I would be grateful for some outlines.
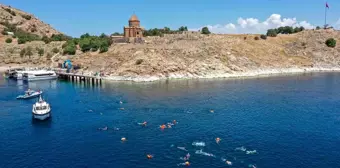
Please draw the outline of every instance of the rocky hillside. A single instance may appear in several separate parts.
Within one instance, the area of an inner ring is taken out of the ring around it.
[[[146,37],[144,44],[122,43],[113,43],[107,52],[102,53],[89,51],[84,53],[79,50],[79,45],[75,55],[71,56],[66,55],[62,55],[62,45],[66,42],[58,41],[47,44],[41,41],[26,42],[25,44],[18,44],[18,38],[13,38],[11,43],[5,43],[7,36],[0,36],[0,66],[5,66],[9,64],[30,64],[34,66],[40,65],[51,66],[55,66],[67,59],[71,59],[73,63],[81,65],[83,71],[102,72],[109,78],[119,80],[161,79],[166,78],[209,77],[217,77],[240,76],[253,73],[258,74],[276,71],[295,69],[303,70],[308,69],[340,69],[340,32],[332,29],[326,30],[305,30],[296,34],[284,35],[279,35],[276,37],[268,37],[266,40],[257,38],[260,35],[204,35],[195,33],[163,35],[165,37]],[[26,31],[40,35],[47,35],[58,34],[59,32],[35,18],[34,16],[12,8],[1,5],[0,12],[0,21],[7,21]],[[325,41],[329,38],[334,38],[338,43],[337,47],[331,48],[326,46]],[[37,28],[33,32],[32,28]]]
[[[60,33],[48,24],[45,23],[40,20],[33,15],[14,8],[9,6],[7,6],[0,4],[0,23],[3,23],[8,22],[13,25],[16,25],[17,28],[19,28],[24,31],[41,36],[41,37],[45,35],[49,37],[53,34],[60,34]],[[2,31],[5,27],[3,24],[0,24],[0,31]]]
[[[150,38],[146,38],[147,44],[113,44],[107,53],[100,54],[96,53],[87,53],[78,55],[70,58],[75,62],[79,63],[90,70],[97,71],[103,71],[110,76],[122,76],[127,79],[135,79],[150,76],[157,78],[172,77],[198,77],[227,76],[231,74],[274,69],[301,68],[340,68],[340,48],[338,44],[335,48],[330,48],[325,45],[325,40],[332,37],[340,42],[340,32],[333,30],[306,30],[297,34],[285,35],[280,35],[276,37],[270,37],[266,40],[255,40],[255,35],[169,35],[164,37]]]

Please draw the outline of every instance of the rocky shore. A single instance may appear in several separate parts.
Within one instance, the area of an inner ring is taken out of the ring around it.
[[[107,53],[91,52],[82,53],[80,50],[73,56],[64,55],[57,53],[41,56],[40,57],[35,49],[32,56],[19,56],[20,49],[32,45],[31,48],[44,47],[48,53],[52,53],[53,48],[57,48],[61,51],[63,42],[53,43],[45,46],[40,42],[33,42],[22,45],[14,44],[2,44],[6,47],[0,48],[0,65],[14,64],[35,66],[56,67],[65,60],[70,59],[74,65],[80,65],[79,73],[93,74],[101,72],[106,80],[133,81],[139,82],[169,79],[212,78],[225,78],[250,77],[297,73],[325,71],[340,71],[340,49],[339,45],[333,48],[327,47],[325,44],[326,39],[333,38],[340,42],[340,31],[330,29],[328,30],[306,30],[297,34],[283,35],[256,40],[259,35],[217,35],[183,34],[167,35],[163,37],[145,37],[146,43],[140,44],[126,43],[128,44],[112,44]]]

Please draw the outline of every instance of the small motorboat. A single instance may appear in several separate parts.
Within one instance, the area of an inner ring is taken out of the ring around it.
[[[47,102],[42,99],[41,95],[40,94],[39,100],[33,105],[32,114],[34,119],[43,120],[48,119],[51,115],[51,110],[50,106]]]
[[[39,96],[44,92],[40,91],[29,90],[27,91],[26,91],[24,95],[20,95],[16,98],[19,99],[27,99],[34,98]]]

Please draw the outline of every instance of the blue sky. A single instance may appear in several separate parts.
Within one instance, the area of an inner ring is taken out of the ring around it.
[[[151,0],[59,0],[55,1],[39,0],[1,0],[3,4],[11,6],[33,14],[40,19],[66,34],[73,36],[78,36],[87,32],[93,34],[105,33],[110,34],[114,32],[122,32],[124,26],[134,11],[141,21],[141,25],[147,29],[156,27],[160,28],[166,26],[175,29],[183,25],[193,29],[197,29],[203,26],[209,26],[213,31],[223,33],[252,33],[266,29],[264,21],[274,14],[276,19],[282,20],[281,24],[285,25],[283,18],[291,19],[297,23],[290,23],[300,25],[302,21],[306,21],[309,25],[323,25],[324,20],[325,0],[173,0],[169,1]],[[340,0],[327,0],[330,7],[328,14],[328,23],[335,26],[340,17]],[[275,18],[272,22],[276,23]]]

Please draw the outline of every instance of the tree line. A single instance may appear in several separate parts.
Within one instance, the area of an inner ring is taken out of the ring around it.
[[[305,28],[301,26],[302,27],[295,27],[295,28],[291,26],[283,26],[285,27],[281,27],[274,29],[268,29],[267,32],[267,36],[274,37],[275,37],[279,34],[291,34],[300,32],[304,30],[305,30]]]

